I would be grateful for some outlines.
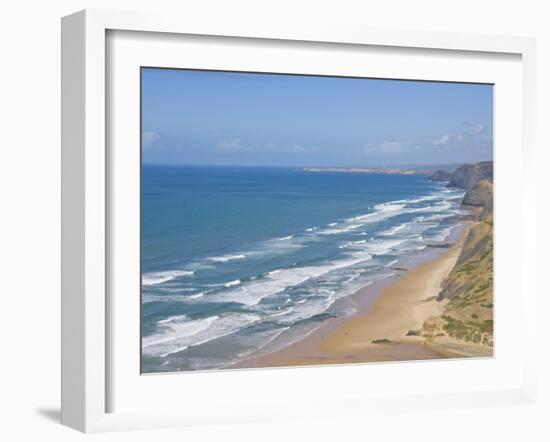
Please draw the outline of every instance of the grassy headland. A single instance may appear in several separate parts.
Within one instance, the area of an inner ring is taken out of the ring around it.
[[[467,343],[477,347],[480,353],[492,354],[493,340],[493,210],[492,206],[493,194],[493,180],[485,179],[477,183],[464,197],[464,206],[477,213],[477,220],[470,230],[454,268],[444,280],[438,298],[445,306],[442,313],[427,320],[424,324],[420,333],[429,344],[444,350],[456,351],[460,344]]]

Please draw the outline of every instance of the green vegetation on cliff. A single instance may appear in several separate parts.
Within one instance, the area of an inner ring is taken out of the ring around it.
[[[492,209],[493,193],[493,182],[486,179],[477,183],[465,196],[463,204],[472,206],[483,207],[483,211],[479,215],[479,220],[471,226],[455,266],[442,284],[438,300],[446,303],[442,315],[428,319],[423,325],[422,334],[428,341],[444,345],[445,341],[452,339],[482,346],[489,348],[493,346],[493,213]]]

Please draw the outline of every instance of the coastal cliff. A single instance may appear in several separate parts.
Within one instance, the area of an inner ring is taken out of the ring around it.
[[[478,207],[482,209],[480,216],[481,219],[486,219],[493,211],[493,181],[488,179],[483,179],[476,184],[471,190],[466,193],[463,200],[463,205],[473,207]]]
[[[446,171],[442,170],[437,170],[431,175],[430,180],[433,181],[444,182],[449,181],[451,176],[451,172]]]
[[[444,305],[442,313],[427,320],[422,327],[421,333],[429,344],[449,351],[471,355],[492,355],[493,336],[493,180],[483,178],[474,183],[463,199],[463,207],[472,209],[477,215],[477,220],[470,228],[460,254],[454,267],[448,276],[443,281],[437,300]],[[469,345],[468,351],[464,351],[464,343]]]
[[[493,180],[493,162],[491,161],[482,162],[462,165],[452,172],[444,170],[438,170],[433,173],[430,178],[431,181],[448,182],[447,187],[453,187],[468,190],[472,189],[476,184],[483,180]]]
[[[455,187],[470,190],[479,182],[484,179],[493,180],[493,162],[491,161],[482,162],[462,165],[451,174],[447,187]]]

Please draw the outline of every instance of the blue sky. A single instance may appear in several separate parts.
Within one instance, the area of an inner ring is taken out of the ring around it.
[[[492,159],[493,87],[488,85],[282,75],[197,71],[142,68],[142,146],[144,163],[283,166],[367,166],[465,163]]]

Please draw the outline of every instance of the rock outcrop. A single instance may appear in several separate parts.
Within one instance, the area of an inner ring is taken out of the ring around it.
[[[472,225],[464,242],[461,252],[453,269],[443,282],[438,298],[440,302],[445,303],[442,314],[428,319],[422,327],[421,334],[428,342],[441,347],[454,348],[453,342],[459,341],[474,345],[483,354],[492,354],[493,338],[493,182],[489,179],[483,179],[478,181],[464,197],[464,206],[482,207],[479,221]]]
[[[463,199],[462,204],[466,206],[471,206],[484,208],[481,214],[481,219],[487,218],[493,209],[493,184],[491,180],[485,179],[480,181],[471,189],[466,193]]]
[[[467,190],[472,189],[479,181],[486,179],[493,180],[493,161],[487,161],[478,163],[462,165],[451,174],[447,187],[455,187]]]
[[[433,181],[444,182],[449,181],[451,176],[451,172],[446,171],[442,170],[437,170],[431,175],[430,180]]]

